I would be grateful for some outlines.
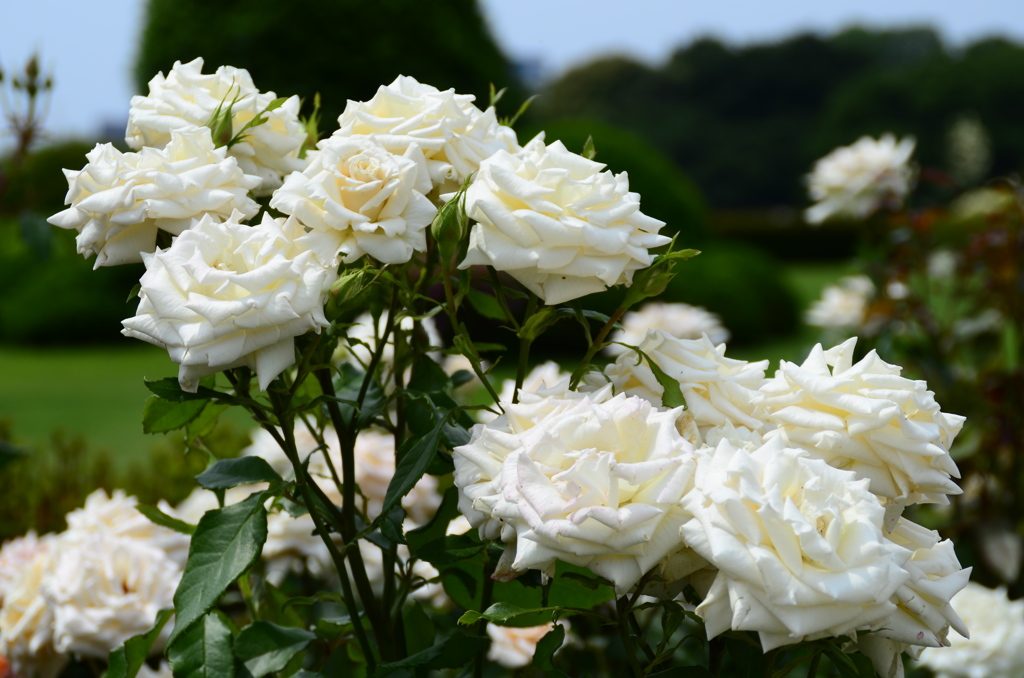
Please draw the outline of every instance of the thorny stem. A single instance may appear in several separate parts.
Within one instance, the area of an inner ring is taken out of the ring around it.
[[[625,312],[628,309],[620,306],[613,314],[599,332],[594,341],[590,346],[584,358],[572,375],[571,379],[570,388],[575,389],[585,373],[587,368],[595,355],[601,349],[608,334]]]

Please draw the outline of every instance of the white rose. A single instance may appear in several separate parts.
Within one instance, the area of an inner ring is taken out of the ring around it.
[[[588,568],[613,582],[620,596],[646,573],[682,548],[677,529],[688,517],[678,503],[689,488],[693,469],[693,448],[675,428],[682,410],[658,411],[643,399],[611,395],[608,387],[591,394],[567,394],[563,397],[541,397],[522,392],[520,404],[502,402],[505,414],[489,424],[474,426],[469,444],[454,449],[455,483],[459,490],[459,508],[485,539],[501,538],[508,546],[495,576],[511,577],[530,569],[538,569],[552,576],[557,559]]]
[[[520,392],[543,396],[549,396],[562,397],[569,392],[569,385],[570,373],[563,371],[558,363],[551,361],[546,361],[532,368],[525,376]],[[502,387],[499,393],[499,401],[504,402],[511,402],[515,393],[515,379],[507,379],[502,382]],[[494,420],[498,415],[489,410],[483,409],[477,411],[475,416],[477,421],[481,423],[487,423]],[[604,384],[594,386],[594,391]]]
[[[948,637],[950,647],[927,649],[921,654],[920,662],[936,673],[936,678],[1015,678],[1024,674],[1024,600],[1009,600],[1005,588],[989,589],[979,584],[971,582],[953,598],[953,605],[970,630],[970,637],[956,631]]]
[[[804,212],[808,223],[819,224],[834,217],[864,219],[882,207],[899,207],[914,182],[914,171],[909,161],[915,146],[914,138],[908,137],[897,143],[894,135],[886,134],[877,140],[864,136],[850,146],[838,148],[817,161],[807,180],[810,196],[817,203]]]
[[[472,228],[468,253],[460,268],[488,264],[509,274],[549,304],[562,303],[615,285],[631,283],[634,272],[651,265],[654,257],[649,250],[669,243],[669,238],[657,234],[664,223],[640,213],[639,194],[629,192],[627,173],[613,175],[605,166],[568,151],[559,140],[546,147],[541,134],[516,155],[501,150],[482,162],[466,195],[466,214],[477,222]]]
[[[884,510],[864,481],[807,456],[802,451],[784,448],[777,439],[750,453],[733,447],[726,440],[699,455],[693,490],[682,498],[682,507],[694,517],[682,526],[681,534],[686,544],[720,570],[698,610],[710,639],[728,630],[757,631],[765,651],[783,645],[819,638],[851,634],[860,629],[873,628],[897,611],[891,597],[910,576],[903,568],[911,553],[883,537]]]
[[[293,215],[312,231],[306,239],[327,263],[340,253],[348,264],[367,253],[383,263],[400,264],[410,260],[414,252],[426,250],[426,230],[438,210],[426,196],[431,186],[422,152],[414,143],[403,155],[394,155],[372,137],[335,137],[320,142],[304,171],[292,173],[274,194],[270,206],[284,213]]]
[[[10,590],[25,568],[35,559],[38,554],[48,549],[53,535],[45,535],[41,538],[33,531],[29,531],[26,535],[12,539],[4,543],[0,549],[0,607],[4,605],[4,600]]]
[[[488,651],[487,658],[506,668],[520,668],[528,666],[532,662],[537,645],[544,636],[554,628],[554,623],[550,623],[532,627],[513,627],[499,626],[489,622],[486,627],[486,631],[492,642]],[[568,623],[563,620],[557,622],[568,629]]]
[[[147,631],[153,626],[158,610],[173,606],[173,597],[183,570],[160,549],[141,540],[117,537],[108,533],[86,533],[69,531],[61,535],[54,549],[54,562],[39,588],[53,610],[54,646],[58,652],[105,659],[111,651],[130,637]]]
[[[51,548],[41,550],[23,566],[11,581],[3,604],[0,608],[0,655],[8,660],[15,675],[43,678],[56,678],[68,661],[68,656],[54,648],[53,622],[54,618],[53,611],[40,592],[40,584],[53,566],[53,559]]]
[[[147,272],[141,277],[140,304],[136,316],[125,320],[123,334],[166,348],[172,360],[179,365],[179,383],[185,391],[196,392],[201,377],[243,365],[256,370],[260,389],[266,390],[274,378],[294,362],[294,338],[311,330],[318,331],[329,324],[323,314],[324,296],[335,274],[322,266],[310,251],[302,251],[294,242],[304,231],[295,220],[275,220],[265,214],[263,222],[254,228],[237,222],[241,215],[236,213],[229,222],[220,224],[207,216],[177,238],[168,249],[144,255]]]
[[[140,262],[142,253],[155,250],[158,229],[176,236],[191,226],[193,220],[208,215],[224,220],[237,210],[247,218],[256,214],[260,207],[247,193],[259,184],[258,177],[244,173],[235,159],[226,157],[224,148],[214,148],[209,129],[192,126],[175,130],[165,148],[144,148],[140,153],[122,153],[110,144],[98,144],[87,156],[88,164],[80,171],[63,170],[70,186],[64,203],[72,206],[49,218],[48,222],[58,227],[77,230],[78,251],[85,256],[96,255],[95,267]]]
[[[628,311],[622,318],[622,329],[614,332],[609,339],[612,343],[605,347],[604,353],[612,357],[631,350],[619,344],[639,345],[645,338],[649,330],[660,330],[677,339],[697,340],[706,334],[713,345],[717,345],[728,341],[730,333],[722,324],[719,317],[703,308],[681,303],[651,302],[634,311]]]
[[[768,360],[751,363],[725,357],[725,344],[714,345],[707,337],[692,340],[678,339],[660,330],[651,330],[638,347],[670,378],[679,382],[681,392],[686,402],[687,411],[692,415],[697,426],[703,428],[729,424],[757,431],[766,425],[753,404],[758,389],[764,382],[764,371],[768,364]],[[645,359],[638,359],[638,354],[631,350],[620,355],[614,363],[607,366],[604,371],[617,391],[642,397],[661,407],[664,390]]]
[[[173,530],[155,524],[137,510],[138,501],[136,497],[127,495],[123,490],[114,490],[110,496],[102,489],[97,489],[87,497],[82,508],[76,509],[69,513],[66,518],[68,529],[63,535],[71,534],[87,542],[94,536],[102,534],[139,541],[162,551],[183,569],[191,542],[189,537]]]
[[[223,65],[213,74],[202,74],[203,58],[198,58],[186,64],[176,62],[166,77],[161,72],[149,82],[149,95],[132,97],[125,140],[131,148],[154,147],[161,148],[167,144],[175,130],[190,125],[207,126],[218,107],[224,112],[230,105],[233,137],[277,98],[273,92],[261,93],[257,90],[248,71]],[[236,158],[246,173],[260,177],[259,194],[268,194],[281,184],[282,176],[303,169],[305,162],[298,157],[306,138],[306,130],[299,118],[300,99],[293,95],[279,107],[264,114],[268,121],[245,130],[243,139],[227,150],[229,155]]]
[[[481,111],[473,104],[474,96],[456,94],[453,89],[441,91],[407,76],[399,76],[392,84],[380,87],[372,99],[366,102],[349,101],[339,120],[339,129],[334,136],[371,135],[393,153],[402,154],[414,143],[426,156],[431,180],[440,190],[454,189],[480,166],[481,161],[500,150],[515,152],[520,149],[515,133],[511,128],[498,124],[494,108]]]
[[[871,481],[871,492],[891,500],[893,505],[921,503],[948,503],[947,496],[961,491],[951,479],[960,476],[948,451],[965,418],[943,413],[925,382],[900,377],[901,367],[883,362],[873,350],[859,362],[853,365],[855,337],[825,352],[818,344],[801,366],[783,361],[774,378],[763,386],[760,403],[767,411],[766,417],[779,427],[765,435],[782,437],[787,445],[804,449],[834,466],[846,468]]]
[[[821,298],[812,303],[805,315],[806,324],[824,328],[845,329],[862,327],[867,316],[868,303],[875,296],[875,287],[868,276],[858,275],[842,278],[838,284],[825,287]]]

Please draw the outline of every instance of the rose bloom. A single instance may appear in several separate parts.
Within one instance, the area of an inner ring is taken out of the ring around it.
[[[914,138],[908,137],[897,143],[894,135],[886,134],[877,140],[864,136],[850,146],[838,148],[817,161],[807,180],[810,196],[817,203],[805,211],[805,219],[812,224],[818,224],[833,218],[864,219],[882,207],[899,207],[913,184],[915,173],[909,161],[915,146]]]
[[[546,361],[531,369],[525,376],[520,393],[527,393],[544,396],[564,396],[569,390],[569,383],[570,373],[563,371],[558,363],[551,361]],[[511,402],[515,394],[515,379],[507,379],[502,382],[502,387],[499,393],[500,402]],[[492,421],[499,415],[490,410],[482,409],[476,412],[475,417],[478,422],[485,423]]]
[[[329,324],[323,314],[324,296],[335,274],[321,265],[311,252],[302,250],[294,241],[305,232],[295,220],[275,220],[265,213],[263,222],[254,228],[238,222],[242,215],[237,213],[223,225],[206,217],[176,239],[168,249],[143,256],[147,271],[141,277],[140,303],[136,316],[125,320],[123,334],[166,348],[172,360],[180,366],[178,377],[182,390],[197,392],[199,378],[241,365],[255,369],[261,391],[267,389],[274,378],[294,362],[294,338],[311,330],[318,331]]]
[[[150,545],[162,551],[183,569],[186,561],[190,544],[189,536],[155,524],[137,510],[138,501],[136,497],[127,495],[123,490],[115,490],[109,495],[102,489],[97,489],[87,497],[83,506],[70,512],[66,518],[68,529],[64,534],[73,533],[86,542],[92,539],[90,535],[107,534],[115,537],[136,540]]]
[[[155,545],[138,539],[118,537],[108,533],[87,533],[70,530],[61,535],[54,551],[52,567],[39,588],[53,611],[54,647],[58,652],[105,659],[112,650],[132,636],[149,631],[160,609],[173,606],[173,597],[183,569]]]
[[[202,74],[203,58],[197,58],[187,64],[176,62],[166,77],[161,72],[150,81],[148,95],[132,97],[125,142],[133,149],[148,147],[163,148],[176,130],[189,125],[207,126],[218,107],[223,113],[230,106],[233,137],[277,98],[273,92],[260,93],[247,70],[222,65],[213,74]],[[258,176],[261,180],[256,188],[261,195],[269,194],[281,184],[282,176],[303,169],[305,162],[298,157],[307,136],[305,127],[299,119],[300,99],[293,95],[276,109],[263,114],[267,121],[246,130],[241,141],[226,149],[229,155],[236,158],[246,173]],[[222,145],[230,139],[218,140]]]
[[[407,76],[400,76],[388,86],[381,86],[372,99],[366,102],[348,101],[344,111],[338,120],[339,127],[334,136],[346,137],[361,135],[372,136],[393,153],[404,154],[414,143],[425,155],[431,181],[440,190],[454,190],[470,175],[478,169],[482,161],[500,150],[514,153],[520,149],[515,133],[511,128],[498,124],[493,107],[481,112],[473,103],[475,96],[456,94],[453,89],[441,91]]]
[[[754,431],[760,430],[765,425],[752,403],[765,379],[764,374],[769,361],[749,362],[725,357],[725,344],[715,345],[706,337],[690,340],[676,338],[660,330],[650,330],[638,347],[671,379],[678,381],[688,412],[702,431],[710,427],[725,425],[741,426]],[[604,373],[614,386],[616,391],[641,397],[661,407],[664,389],[645,359],[641,359],[635,351],[629,350],[618,357],[615,362],[606,367]]]
[[[970,637],[960,631],[950,634],[948,647],[928,649],[921,654],[920,662],[935,673],[937,678],[1015,678],[1024,674],[1024,600],[1009,600],[1005,588],[989,589],[979,584],[971,582],[953,598],[953,605],[970,630]]]
[[[858,363],[853,364],[855,337],[825,352],[818,344],[801,366],[783,361],[774,378],[763,386],[759,405],[767,410],[767,418],[778,427],[765,435],[782,437],[788,446],[801,448],[834,466],[852,470],[860,477],[871,479],[871,492],[889,500],[893,506],[918,503],[948,503],[947,495],[959,494],[960,490],[951,478],[959,478],[959,473],[948,451],[964,420],[961,416],[943,413],[925,382],[900,377],[901,367],[883,362],[873,350]]]
[[[371,137],[335,137],[318,142],[318,151],[310,154],[310,162],[303,172],[295,172],[287,177],[282,187],[275,192],[270,205],[286,214],[293,215],[313,232],[306,238],[327,264],[341,253],[344,262],[350,263],[367,253],[383,263],[400,264],[410,260],[414,252],[426,250],[426,230],[438,210],[425,194],[430,192],[431,185],[422,152],[414,143],[401,155],[393,154]]]
[[[682,410],[658,410],[642,399],[620,395],[612,397],[610,386],[590,394],[569,393],[557,398],[521,393],[521,403],[501,402],[505,414],[488,424],[474,426],[470,442],[453,450],[455,484],[459,489],[459,508],[484,539],[501,539],[507,546],[495,576],[509,579],[531,568],[553,575],[557,559],[583,566],[612,581],[621,596],[647,572],[682,548],[677,529],[689,517],[678,504],[690,485],[693,468],[693,448],[675,428]]]
[[[903,567],[911,553],[885,538],[883,531],[884,509],[867,487],[867,481],[806,456],[802,451],[784,448],[777,439],[749,454],[724,440],[715,449],[707,448],[699,455],[693,490],[682,498],[682,507],[693,516],[681,528],[684,541],[719,570],[697,613],[703,618],[709,639],[729,630],[758,632],[764,651],[805,640],[851,634],[885,623],[897,610],[891,598],[910,576]]]
[[[247,218],[259,212],[259,206],[247,193],[260,184],[258,177],[244,173],[234,158],[227,158],[225,148],[215,148],[208,128],[191,126],[175,130],[163,148],[146,148],[138,153],[122,153],[110,144],[98,144],[87,156],[88,164],[80,171],[63,170],[70,186],[64,203],[72,206],[49,218],[48,222],[56,226],[77,231],[78,252],[87,257],[96,254],[95,267],[141,262],[143,253],[154,251],[159,230],[176,236],[192,225],[194,219],[209,215],[222,221],[238,210]]]
[[[510,627],[487,623],[486,630],[492,642],[488,651],[487,658],[506,668],[512,669],[526,667],[532,662],[536,647],[540,640],[554,628],[554,623],[550,623],[532,627]],[[560,620],[561,625],[568,627],[568,623]]]
[[[613,175],[605,166],[568,151],[559,140],[546,147],[541,134],[516,155],[501,150],[482,162],[466,195],[466,214],[477,222],[472,228],[468,253],[460,268],[486,264],[508,273],[548,304],[559,304],[615,285],[631,283],[634,272],[651,265],[654,256],[649,250],[669,243],[669,238],[657,234],[664,223],[640,213],[639,194],[629,192],[627,173]]]
[[[38,554],[48,549],[52,537],[46,535],[41,538],[33,531],[29,531],[25,536],[15,538],[3,543],[0,553],[0,607],[2,607],[7,593],[12,587],[24,568],[28,567]]]
[[[6,658],[15,675],[36,678],[56,678],[68,661],[68,656],[54,648],[54,615],[52,609],[40,592],[40,585],[53,566],[53,555],[50,547],[41,550],[27,563],[19,571],[11,581],[3,604],[0,608],[0,655]]]
[[[838,329],[861,328],[867,316],[868,303],[875,296],[875,288],[869,277],[862,275],[844,277],[838,284],[825,287],[821,298],[812,303],[805,315],[806,324],[823,328]]]
[[[649,302],[636,311],[629,311],[622,318],[623,329],[615,331],[610,338],[611,344],[605,347],[604,353],[613,357],[631,350],[618,344],[638,345],[643,341],[649,330],[655,329],[660,330],[677,339],[697,340],[706,334],[711,342],[716,345],[728,341],[730,333],[722,324],[719,317],[703,308],[681,303]]]

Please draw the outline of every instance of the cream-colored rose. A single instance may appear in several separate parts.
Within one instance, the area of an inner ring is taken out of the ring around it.
[[[891,598],[911,576],[903,567],[912,554],[884,537],[883,529],[884,509],[862,480],[857,480],[853,473],[832,468],[798,450],[784,448],[778,439],[751,453],[735,448],[727,440],[699,454],[693,490],[682,498],[682,507],[693,516],[680,530],[686,544],[720,570],[698,610],[710,639],[729,630],[758,632],[764,650],[805,640],[851,634],[860,629],[874,628],[890,618],[898,609]]]
[[[53,566],[53,555],[50,548],[44,548],[22,567],[11,581],[3,604],[0,608],[0,655],[7,659],[15,675],[43,678],[56,678],[68,661],[68,656],[54,648],[54,612],[40,592],[40,585]]]
[[[509,274],[549,304],[561,303],[620,284],[631,284],[634,272],[651,265],[654,257],[650,250],[669,243],[669,238],[657,234],[664,223],[640,213],[639,194],[629,192],[627,173],[613,175],[605,166],[568,151],[559,140],[546,147],[541,134],[515,155],[502,150],[483,161],[466,194],[466,214],[477,223],[472,227],[469,248],[460,268],[488,264]]]
[[[87,533],[70,530],[62,534],[54,551],[54,563],[39,588],[53,611],[54,648],[59,652],[105,659],[112,650],[132,636],[148,631],[153,626],[158,610],[173,606],[173,596],[182,575],[182,568],[156,546],[139,539],[119,537],[103,532]]]
[[[125,142],[132,148],[165,147],[174,131],[188,125],[207,126],[218,109],[225,112],[230,105],[233,137],[276,99],[274,92],[260,93],[247,70],[222,65],[212,74],[202,74],[203,58],[198,58],[188,63],[176,62],[166,77],[161,72],[150,81],[148,95],[132,97]],[[299,156],[307,135],[305,127],[299,119],[300,99],[293,95],[275,109],[263,114],[267,121],[246,130],[242,139],[226,151],[236,159],[247,174],[257,175],[262,181],[255,189],[262,195],[268,194],[281,185],[282,176],[303,169],[305,163]]]
[[[817,161],[807,180],[810,196],[817,203],[804,212],[808,223],[817,224],[836,217],[864,219],[882,207],[899,207],[914,183],[914,170],[909,161],[916,143],[910,136],[897,143],[894,135],[886,134],[877,140],[864,136],[850,146],[838,148]]]
[[[144,148],[140,153],[122,153],[110,144],[98,144],[87,156],[88,164],[80,171],[63,170],[70,186],[64,203],[72,206],[49,218],[48,222],[61,228],[77,230],[78,252],[87,257],[96,255],[95,267],[142,262],[142,253],[154,252],[158,231],[179,235],[200,217],[209,216],[224,220],[237,210],[247,218],[256,214],[260,207],[247,193],[259,184],[258,177],[245,174],[235,159],[226,157],[224,148],[214,148],[209,129],[192,126],[175,130],[164,148]]]
[[[66,517],[68,528],[61,536],[70,534],[87,542],[96,535],[105,534],[116,537],[134,540],[147,544],[162,551],[180,567],[184,568],[190,544],[189,537],[173,530],[155,524],[137,510],[138,501],[136,497],[127,495],[123,490],[115,490],[109,495],[102,489],[97,489],[87,497],[83,506],[70,512]]]
[[[693,467],[693,448],[675,428],[682,410],[659,411],[642,399],[620,395],[612,397],[609,386],[592,394],[569,393],[562,397],[543,397],[521,392],[521,403],[502,402],[505,414],[489,424],[474,426],[470,443],[454,449],[455,483],[459,490],[459,508],[485,539],[500,539],[508,544],[495,576],[509,578],[533,568],[552,575],[557,559],[588,568],[613,582],[620,595],[631,588],[643,575],[682,548],[677,529],[689,517],[678,504],[690,486]]]
[[[814,302],[806,312],[805,317],[807,324],[823,328],[840,329],[861,328],[864,324],[869,302],[875,293],[875,288],[869,277],[862,275],[844,277],[838,284],[825,287],[822,291],[822,297]]]
[[[23,569],[29,566],[38,554],[48,549],[53,535],[45,535],[39,538],[34,531],[29,531],[26,535],[12,539],[4,543],[0,549],[0,607],[2,607],[7,593],[21,574]]]
[[[964,420],[961,416],[943,413],[925,382],[900,377],[901,367],[883,362],[873,350],[855,365],[853,359],[856,341],[855,337],[825,352],[818,344],[801,366],[783,360],[774,378],[763,386],[759,404],[777,428],[765,435],[781,437],[788,446],[801,448],[837,467],[852,470],[860,477],[871,479],[871,492],[892,501],[893,506],[920,503],[948,503],[947,495],[959,494],[960,490],[951,478],[959,478],[959,473],[948,451]]]
[[[425,194],[430,192],[431,186],[422,152],[414,143],[401,155],[393,154],[371,137],[334,137],[320,142],[305,171],[292,173],[275,193],[270,203],[272,207],[295,217],[312,232],[305,239],[326,263],[331,263],[339,253],[347,264],[367,253],[383,263],[400,264],[410,260],[414,252],[426,250],[426,230],[438,210]]]
[[[692,340],[678,339],[660,330],[651,330],[639,345],[640,350],[656,363],[667,376],[679,382],[681,392],[686,402],[687,411],[693,416],[695,424],[702,429],[728,424],[758,431],[766,424],[756,411],[753,401],[758,394],[757,390],[764,382],[764,372],[768,364],[767,360],[753,363],[725,357],[725,344],[714,345],[707,337]],[[620,355],[615,362],[605,367],[605,373],[618,392],[640,396],[661,407],[664,390],[645,359],[640,359],[635,351],[630,350]]]
[[[952,603],[970,631],[970,638],[959,631],[949,635],[949,647],[926,649],[921,655],[920,662],[934,672],[937,678],[1015,678],[1024,674],[1024,600],[1009,600],[1004,587],[993,590],[971,581],[954,597]]]
[[[723,326],[719,317],[703,308],[681,303],[651,302],[634,311],[629,311],[622,318],[623,329],[614,331],[610,338],[611,343],[603,350],[608,356],[615,356],[631,350],[619,344],[639,345],[647,335],[649,330],[660,330],[677,339],[697,340],[706,334],[713,345],[717,345],[729,341],[730,332]]]
[[[318,331],[329,324],[323,314],[324,296],[336,273],[323,267],[310,251],[303,251],[294,241],[305,232],[295,220],[276,220],[265,214],[262,223],[254,227],[239,223],[239,213],[222,225],[207,216],[177,238],[168,249],[144,256],[147,271],[141,277],[140,304],[136,316],[125,320],[123,334],[166,348],[172,360],[180,366],[178,380],[183,390],[195,392],[201,377],[244,365],[256,370],[260,389],[266,390],[274,378],[294,362],[294,338],[309,331]]]
[[[441,91],[407,76],[400,76],[388,86],[381,86],[372,99],[366,102],[349,101],[339,120],[339,128],[335,136],[371,135],[392,152],[401,155],[414,143],[425,154],[431,180],[439,190],[454,189],[480,166],[482,161],[500,150],[514,153],[520,149],[515,133],[511,128],[498,124],[494,108],[481,111],[473,104],[475,96],[456,94],[453,89]]]
[[[526,667],[532,662],[536,647],[540,640],[554,628],[554,622],[533,627],[506,627],[488,623],[485,630],[492,641],[486,658],[506,668],[512,669]],[[563,626],[568,627],[568,622],[560,621]]]

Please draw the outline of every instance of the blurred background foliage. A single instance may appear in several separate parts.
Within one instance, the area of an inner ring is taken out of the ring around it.
[[[841,222],[811,229],[800,217],[807,198],[803,177],[818,157],[865,134],[915,135],[921,171],[936,180],[915,195],[919,202],[941,201],[973,181],[1019,171],[1023,154],[1024,46],[992,38],[953,50],[930,28],[887,30],[854,28],[832,35],[799,35],[769,44],[733,46],[708,38],[681,45],[660,64],[651,65],[623,57],[598,58],[531,89],[488,32],[475,0],[423,4],[405,0],[312,2],[148,0],[133,74],[138,93],[146,93],[148,80],[174,63],[203,56],[208,72],[225,63],[249,70],[259,89],[303,96],[307,115],[316,92],[322,100],[321,134],[329,134],[347,99],[364,100],[399,74],[475,96],[486,107],[490,85],[508,88],[498,113],[510,116],[531,93],[540,95],[516,126],[523,144],[541,130],[578,153],[592,134],[599,160],[616,172],[627,171],[645,212],[667,222],[666,233],[678,235],[678,245],[704,251],[686,264],[663,298],[703,306],[720,315],[734,336],[729,351],[738,357],[801,360],[817,334],[799,323],[800,313],[825,284],[856,268],[860,225]],[[134,345],[117,332],[134,305],[124,300],[141,272],[130,266],[95,271],[75,250],[74,233],[50,227],[44,219],[62,209],[67,184],[59,170],[84,166],[84,153],[98,142],[124,140],[100,138],[35,143],[0,160],[0,353],[48,344],[48,356],[72,356],[84,343],[101,342],[128,355]],[[176,495],[203,456],[179,454],[183,442],[145,437],[155,454],[143,455],[139,419],[143,394],[136,408],[111,405],[104,414],[54,418],[57,437],[24,432],[31,412],[54,399],[0,374],[2,439],[38,459],[36,472],[20,457],[0,468],[0,486],[19,489],[0,502],[0,523],[12,534],[31,526],[46,530],[93,487],[129,486],[147,502]],[[73,436],[91,431],[89,419],[136,432],[132,442],[104,440],[99,445]],[[136,361],[110,362],[110,379],[87,384],[84,393],[121,389],[113,375],[140,381]],[[965,133],[987,149],[980,171],[966,173],[956,145]],[[71,368],[61,362],[63,372],[37,375],[55,391],[68,391]],[[227,430],[217,454],[233,454],[244,443],[245,433]],[[611,308],[621,291],[611,291],[583,300],[592,309]],[[24,482],[25,474],[61,473],[75,477],[66,483]],[[172,376],[175,367],[161,354],[146,377]],[[330,39],[309,40],[311,24],[331,24]],[[146,476],[169,479],[151,487]]]

